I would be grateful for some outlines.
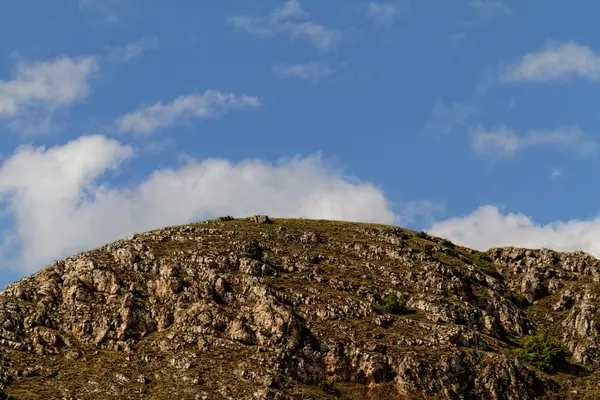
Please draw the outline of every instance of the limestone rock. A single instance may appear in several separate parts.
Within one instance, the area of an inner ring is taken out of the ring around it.
[[[272,222],[268,216],[266,215],[256,215],[251,218],[251,221],[256,223],[263,224],[271,224]]]
[[[600,262],[587,254],[506,248],[480,253],[411,230],[378,225],[324,221],[278,219],[274,226],[267,215],[237,220],[227,216],[210,221],[140,233],[102,247],[52,263],[38,273],[9,285],[0,294],[0,400],[3,396],[68,399],[322,399],[379,399],[431,398],[454,399],[520,399],[565,398],[595,398],[594,385],[600,384],[596,368],[600,360],[599,314]],[[569,371],[552,377],[524,364],[515,356],[521,342],[544,326],[569,350]]]

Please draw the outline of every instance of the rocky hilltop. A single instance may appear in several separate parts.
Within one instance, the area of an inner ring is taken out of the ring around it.
[[[600,262],[587,254],[506,248],[480,253],[425,234],[390,226],[315,220],[223,217],[210,221],[142,233],[51,264],[35,274],[10,285],[0,294],[0,399],[282,399],[600,399],[600,343],[599,330]]]

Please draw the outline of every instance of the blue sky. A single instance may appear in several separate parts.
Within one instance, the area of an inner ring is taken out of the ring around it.
[[[479,249],[507,245],[587,251],[600,256],[600,228],[594,179],[598,166],[597,133],[600,117],[595,108],[600,78],[600,46],[596,20],[597,2],[581,1],[577,8],[561,2],[491,0],[353,1],[266,1],[235,0],[218,2],[137,0],[6,1],[0,14],[0,147],[0,197],[1,201],[0,286],[58,259],[140,231],[228,214],[240,217],[258,213],[281,216],[384,222],[424,230]]]

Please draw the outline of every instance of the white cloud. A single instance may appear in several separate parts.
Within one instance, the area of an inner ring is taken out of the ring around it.
[[[484,155],[507,156],[512,155],[519,151],[529,148],[548,146],[556,146],[562,149],[567,149],[578,152],[582,154],[589,154],[596,151],[596,143],[585,135],[582,131],[575,127],[566,127],[553,130],[534,130],[520,136],[512,130],[505,127],[500,127],[492,130],[488,130],[484,128],[479,128],[468,130],[472,148],[476,153]]]
[[[155,36],[151,35],[143,37],[139,40],[131,42],[123,46],[116,47],[111,50],[109,56],[114,59],[120,61],[129,61],[139,57],[148,51],[153,50],[157,48],[159,44],[159,39]]]
[[[228,18],[228,23],[237,29],[241,30],[253,35],[267,37],[281,35],[287,35],[292,39],[303,37],[309,39],[322,50],[329,50],[341,38],[341,34],[338,30],[325,27],[310,20],[310,14],[303,10],[300,4],[297,0],[288,0],[270,13],[270,15],[262,17],[240,16],[233,16]]]
[[[318,62],[309,62],[311,63],[290,65],[282,64],[277,64],[273,66],[272,71],[276,74],[282,77],[294,77],[312,81],[315,82],[325,77],[334,73],[335,71],[325,64]]]
[[[242,94],[224,93],[213,90],[208,90],[203,93],[183,95],[166,104],[159,102],[149,106],[144,106],[133,112],[122,116],[117,122],[120,132],[133,132],[149,134],[157,130],[171,125],[182,119],[215,117],[233,109],[256,107],[261,106],[258,98]]]
[[[257,160],[249,160],[235,164],[223,159],[209,159],[190,162],[178,169],[158,169],[138,184],[127,188],[112,187],[103,176],[134,155],[133,148],[102,136],[87,136],[61,146],[35,149],[30,147],[19,148],[0,168],[0,197],[6,207],[14,216],[14,227],[4,233],[6,242],[0,248],[2,263],[31,273],[50,261],[115,240],[133,233],[226,214],[242,217],[260,213],[276,216],[393,223],[397,217],[389,208],[389,202],[379,188],[344,176],[318,156],[290,158],[273,164]]]
[[[473,248],[482,251],[495,247],[513,246],[527,248],[549,248],[559,251],[568,251],[583,250],[600,259],[600,219],[585,221],[572,220],[564,222],[556,222],[545,225],[537,224],[529,217],[521,213],[503,213],[498,206],[488,205],[479,208],[472,213],[463,217],[453,218],[436,223],[428,230],[430,234],[450,239],[457,244]]]
[[[527,54],[518,62],[505,68],[502,72],[500,78],[505,82],[545,82],[555,80],[564,81],[577,77],[595,81],[600,80],[600,56],[588,47],[573,42],[561,44],[559,43],[551,43],[539,50],[535,52]]]
[[[440,134],[445,135],[451,132],[456,127],[462,125],[474,114],[475,110],[472,106],[462,103],[453,102],[450,106],[447,106],[440,97],[438,97],[432,108],[432,119],[424,128],[425,133],[430,134]]]
[[[77,58],[60,57],[44,61],[26,62],[22,61],[17,64],[13,79],[0,81],[0,123],[5,123],[8,128],[22,136],[46,133],[54,130],[53,117],[57,111],[70,107],[75,103],[84,99],[89,95],[89,79],[98,68],[98,64],[94,57],[81,57]]]
[[[0,195],[7,208],[18,222],[10,232],[4,232],[4,237],[10,238],[11,247],[3,243],[0,249],[2,263],[10,262],[14,256],[13,249],[20,248],[23,261],[28,271],[31,271],[38,258],[45,259],[53,257],[52,250],[60,241],[57,237],[62,237],[66,248],[72,246],[68,242],[75,244],[80,240],[76,236],[83,233],[76,228],[64,228],[73,223],[74,212],[85,207],[89,200],[90,193],[102,191],[102,187],[93,184],[94,180],[109,169],[117,167],[120,162],[132,155],[132,149],[101,136],[90,136],[67,144],[62,147],[36,149],[28,146],[19,148],[14,155],[6,160],[0,169]],[[83,215],[90,221],[94,216]],[[89,229],[96,229],[90,224]]]
[[[33,62],[21,62],[17,64],[14,78],[10,80],[0,81],[0,118],[7,120],[11,123],[19,123],[20,120],[32,118],[45,120],[56,110],[70,106],[74,103],[87,97],[89,93],[88,79],[98,68],[97,62],[91,57],[74,58],[60,57],[52,60]]]
[[[394,3],[390,3],[370,2],[367,7],[367,15],[376,25],[384,27],[389,29],[393,26],[400,12],[399,7]]]

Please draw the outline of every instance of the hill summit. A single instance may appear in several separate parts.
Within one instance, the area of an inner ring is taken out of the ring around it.
[[[228,217],[139,234],[48,265],[38,273],[7,286],[0,294],[0,399],[103,399],[282,399],[535,399],[600,398],[600,339],[599,332],[600,262],[588,254],[506,248],[478,252],[426,234],[392,226],[317,220],[258,217],[239,219]]]

